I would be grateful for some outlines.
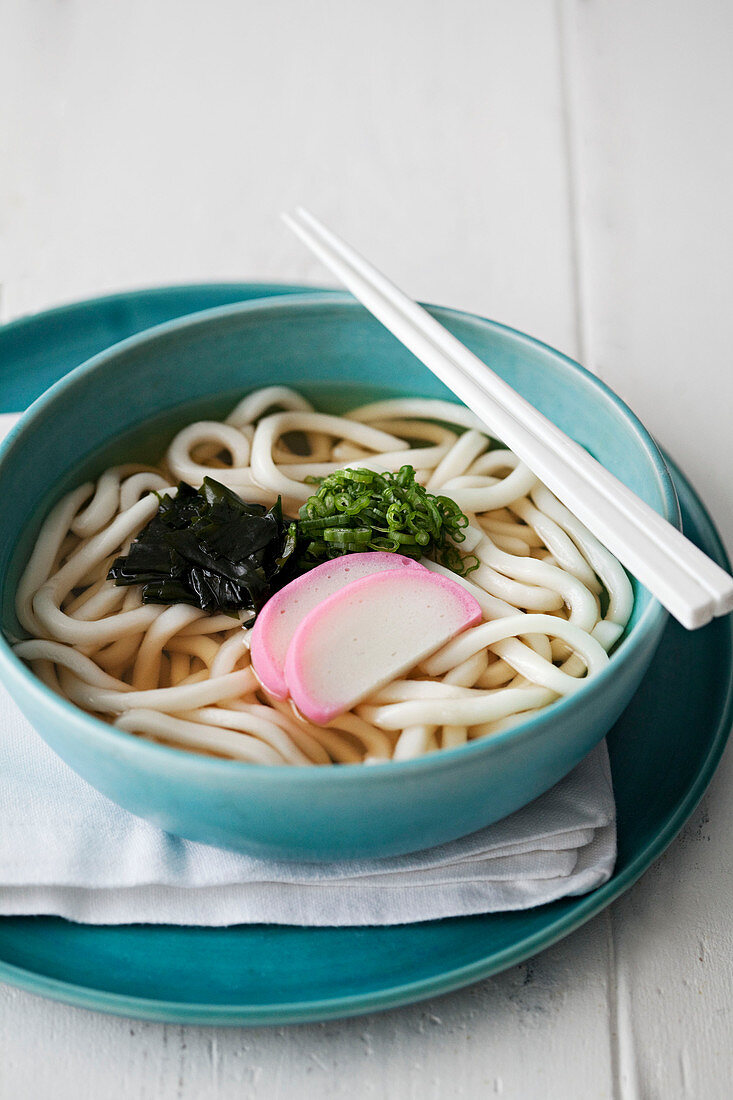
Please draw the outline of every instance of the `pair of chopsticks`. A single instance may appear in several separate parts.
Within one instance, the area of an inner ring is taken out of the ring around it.
[[[477,415],[492,435],[500,438],[684,626],[692,630],[733,609],[733,579],[545,416],[524,399],[417,303],[410,299],[357,252],[305,210],[301,208],[282,216],[287,224],[365,307]]]

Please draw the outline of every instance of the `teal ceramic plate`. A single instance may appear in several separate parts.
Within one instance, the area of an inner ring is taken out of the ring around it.
[[[524,912],[445,920],[401,927],[344,929],[253,926],[218,929],[159,926],[90,927],[50,918],[0,918],[0,980],[42,995],[97,1010],[160,1021],[239,1025],[315,1021],[397,1006],[458,988],[521,962],[576,929],[628,888],[673,839],[700,799],[720,758],[732,720],[733,622],[729,616],[692,635],[670,623],[646,680],[608,739],[618,808],[619,857],[614,878],[594,893]],[[20,410],[66,371],[94,353],[146,327],[201,308],[303,288],[251,284],[226,284],[167,288],[123,294],[62,308],[0,328],[0,411]],[[729,566],[712,522],[684,477],[672,467],[687,533],[722,565]]]

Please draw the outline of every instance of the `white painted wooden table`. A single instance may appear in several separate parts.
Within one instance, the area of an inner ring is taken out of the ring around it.
[[[302,201],[361,247],[417,297],[483,312],[527,331],[581,359],[624,397],[687,471],[733,544],[730,303],[733,284],[732,8],[726,0],[309,0],[185,2],[181,0],[5,0],[0,9],[0,271],[3,320],[53,304],[122,287],[227,278],[329,281],[276,218],[281,209]],[[680,837],[637,886],[597,919],[531,962],[467,990],[409,1008],[344,1023],[248,1031],[141,1024],[73,1009],[0,986],[0,1097],[66,1098],[365,1097],[659,1098],[732,1096],[731,951],[733,756],[728,752],[707,796]]]

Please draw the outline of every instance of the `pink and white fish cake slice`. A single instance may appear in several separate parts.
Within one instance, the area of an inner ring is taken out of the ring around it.
[[[269,694],[278,699],[286,699],[288,692],[284,671],[287,650],[296,630],[305,617],[326,598],[345,587],[375,573],[401,569],[426,572],[423,566],[406,556],[389,552],[365,552],[345,556],[323,563],[287,585],[272,597],[259,612],[251,637],[251,656],[254,670],[262,685]]]
[[[289,645],[285,663],[285,677],[291,699],[305,717],[321,726],[356,705],[384,685],[401,676],[462,631],[482,620],[481,608],[473,596],[453,580],[424,569],[414,570],[401,569],[370,575],[341,589],[317,605],[300,623]]]

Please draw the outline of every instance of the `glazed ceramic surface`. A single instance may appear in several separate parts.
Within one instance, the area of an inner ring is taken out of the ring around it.
[[[217,929],[136,926],[112,928],[89,927],[51,918],[0,918],[0,979],[42,995],[102,1011],[164,1021],[238,1025],[319,1020],[403,1004],[453,989],[521,962],[577,928],[626,890],[664,849],[694,809],[712,775],[726,741],[731,722],[732,629],[730,620],[718,620],[693,636],[670,621],[644,682],[608,737],[617,805],[619,853],[614,877],[588,897],[569,899],[528,912],[445,920],[401,928],[315,929],[258,926]],[[211,293],[222,294],[220,301],[256,296],[260,287],[237,284],[223,287],[173,288],[120,295],[72,306],[0,329],[0,411],[16,411],[87,355],[148,325],[211,303]],[[727,560],[711,521],[681,474],[673,471],[687,534],[723,565]],[[54,344],[47,340],[49,324],[53,326]]]
[[[261,855],[313,860],[397,854],[449,840],[503,817],[539,794],[571,769],[609,729],[630,700],[650,663],[667,619],[659,605],[639,589],[630,628],[607,668],[574,697],[560,701],[515,729],[453,750],[375,768],[273,768],[205,758],[156,744],[107,726],[50,693],[2,642],[0,671],[8,688],[40,734],[70,766],[115,802],[176,834]],[[171,434],[192,418],[223,416],[245,391],[275,382],[296,386],[323,408],[338,411],[375,396],[398,394],[450,397],[442,385],[357,304],[342,294],[314,294],[224,306],[160,326],[105,351],[62,379],[37,401],[6,443],[0,463],[0,493],[17,504],[0,517],[0,598],[4,630],[17,633],[12,594],[44,514],[61,493],[115,461],[159,456]],[[677,501],[667,468],[648,435],[625,406],[598,381],[555,351],[490,321],[438,308],[434,314],[505,378],[671,521],[678,520]]]

